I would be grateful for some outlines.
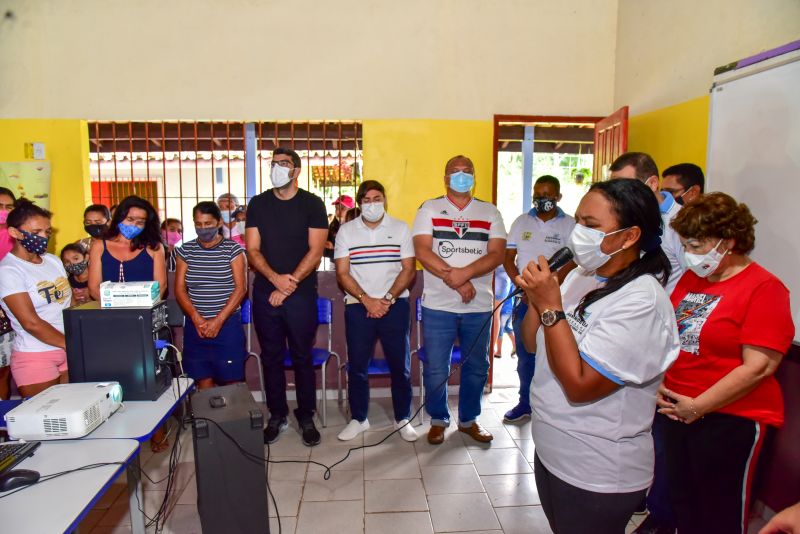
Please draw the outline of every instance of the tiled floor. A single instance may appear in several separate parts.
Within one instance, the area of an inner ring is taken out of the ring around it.
[[[532,472],[533,447],[529,423],[521,426],[502,425],[502,414],[513,405],[516,391],[498,389],[486,397],[481,421],[496,437],[491,445],[479,444],[456,430],[454,425],[447,431],[445,444],[433,447],[423,438],[429,426],[416,427],[422,438],[412,445],[395,435],[382,445],[351,453],[350,458],[335,468],[329,480],[323,480],[323,468],[310,464],[272,464],[269,470],[270,487],[276,499],[283,533],[348,533],[407,534],[443,532],[544,533],[550,532],[540,505]],[[342,458],[351,446],[378,442],[391,429],[391,399],[374,399],[369,414],[372,427],[363,437],[344,444],[335,438],[346,422],[346,416],[334,401],[329,404],[329,427],[323,430],[322,444],[313,448],[304,447],[294,425],[271,448],[271,459],[310,459],[327,464]],[[187,534],[201,531],[197,509],[191,436],[187,431],[183,437],[175,494],[164,532]],[[124,478],[116,483],[81,525],[81,532],[106,533],[130,533],[127,497]],[[158,482],[166,473],[168,454],[153,455],[147,451],[143,458],[144,471],[156,482],[145,482],[145,511],[151,515],[163,500],[165,482]],[[275,510],[270,506],[271,532],[279,532]],[[632,521],[628,531],[636,527]]]

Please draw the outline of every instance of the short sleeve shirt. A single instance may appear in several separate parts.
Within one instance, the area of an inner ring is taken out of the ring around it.
[[[261,241],[261,252],[272,269],[279,274],[291,274],[309,251],[308,239],[309,229],[327,229],[328,223],[324,204],[319,197],[302,189],[298,190],[296,195],[288,200],[282,200],[276,197],[272,188],[254,197],[248,206],[246,228],[258,228]],[[315,270],[299,283],[295,292],[299,295],[315,294],[316,290],[317,275]],[[270,293],[276,288],[261,274],[257,272],[253,288]]]
[[[367,295],[373,298],[383,298],[390,289],[402,269],[401,259],[415,257],[410,231],[407,224],[386,214],[375,229],[367,227],[361,216],[344,224],[338,230],[335,244],[334,259],[350,257],[350,273]],[[358,303],[357,295],[346,294],[345,299],[346,304]],[[395,298],[407,298],[409,293],[407,289],[399,295],[394,295]]]
[[[176,253],[187,265],[185,280],[188,293],[193,306],[203,318],[210,319],[216,317],[225,306],[235,288],[233,273],[232,262],[245,251],[239,244],[229,239],[223,239],[216,245],[210,248],[202,247],[196,239],[175,248]]]
[[[579,267],[569,274],[562,285],[562,300],[568,323],[575,337],[581,358],[599,373],[619,386],[614,392],[594,401],[578,404],[569,401],[549,365],[543,327],[537,333],[537,363],[531,389],[533,415],[532,434],[540,460],[552,473],[568,483],[585,490],[603,493],[632,492],[647,488],[652,481],[654,460],[653,443],[650,431],[656,404],[656,394],[663,374],[678,356],[678,333],[671,304],[664,289],[655,278],[649,275],[640,276],[616,291],[589,305],[581,318],[575,310],[585,294],[605,283]]]
[[[666,374],[665,386],[677,393],[694,397],[705,391],[734,369],[743,363],[742,351],[745,344],[785,353],[791,345],[795,330],[791,315],[789,291],[780,280],[756,263],[751,263],[743,271],[725,281],[711,282],[689,270],[685,273],[671,295],[680,334],[680,354],[675,364]],[[773,375],[761,381],[758,386],[743,397],[719,409],[719,412],[738,416],[775,426],[781,426],[784,419],[784,407],[780,386]]]
[[[487,253],[489,240],[497,238],[506,240],[506,232],[500,213],[493,204],[474,198],[463,208],[459,208],[446,195],[424,202],[420,207],[415,218],[412,235],[431,235],[433,240],[432,251],[452,267],[462,267],[467,266]],[[487,312],[492,310],[493,300],[492,272],[470,280],[477,291],[475,298],[467,304],[463,303],[461,297],[456,290],[450,288],[439,278],[425,270],[422,303],[425,308],[456,313]]]
[[[555,252],[566,246],[570,235],[575,225],[575,220],[558,208],[558,212],[554,218],[544,221],[537,216],[535,208],[521,215],[515,220],[509,231],[507,249],[517,249],[516,263],[517,269],[521,272],[530,261],[536,261],[540,255],[550,258]]]
[[[38,316],[60,332],[64,332],[62,311],[71,305],[72,295],[66,272],[60,260],[52,254],[41,255],[42,263],[36,264],[24,260],[8,253],[0,262],[0,299],[19,293],[27,293]],[[3,300],[2,306],[16,334],[14,341],[14,350],[21,352],[44,352],[58,349],[39,340],[25,330]]]

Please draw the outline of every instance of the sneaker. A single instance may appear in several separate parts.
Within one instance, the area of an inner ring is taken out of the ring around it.
[[[520,422],[526,419],[530,419],[532,411],[530,407],[519,404],[513,408],[505,413],[503,421],[506,423]]]
[[[395,423],[394,424],[395,429],[399,429],[399,434],[405,441],[412,442],[416,441],[419,437],[416,431],[411,424],[407,418]]]
[[[362,433],[370,428],[370,424],[366,419],[362,422],[352,419],[344,429],[337,436],[340,441],[348,441],[354,439]]]
[[[264,442],[266,444],[271,444],[275,442],[279,439],[281,433],[285,431],[288,427],[288,423],[286,417],[271,417],[266,428],[263,430]]]
[[[313,420],[310,419],[306,421],[299,422],[303,443],[307,446],[311,447],[319,444],[321,440],[320,434],[314,424]]]

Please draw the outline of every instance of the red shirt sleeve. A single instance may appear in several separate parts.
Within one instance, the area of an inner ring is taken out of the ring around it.
[[[744,317],[741,332],[741,344],[751,345],[774,350],[784,354],[788,351],[794,337],[795,330],[791,314],[789,290],[777,279],[773,278],[760,284],[753,293]]]

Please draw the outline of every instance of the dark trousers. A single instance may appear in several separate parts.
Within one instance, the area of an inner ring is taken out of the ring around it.
[[[549,472],[535,454],[534,461],[534,470],[536,483],[543,510],[551,528],[555,534],[584,534],[588,532],[595,534],[623,534],[635,509],[645,496],[646,490],[624,493],[599,493],[578,488],[565,482]]]
[[[652,428],[652,433],[654,444],[655,459],[654,466],[654,479],[647,496],[648,521],[663,527],[675,528],[675,520],[670,504],[667,480],[666,453],[664,441],[664,417],[656,414]]]
[[[367,417],[369,398],[369,385],[368,366],[374,355],[377,340],[380,340],[384,355],[390,371],[393,407],[395,420],[399,421],[410,418],[412,391],[410,376],[410,349],[409,342],[410,320],[408,298],[402,298],[390,307],[386,315],[378,319],[368,318],[366,308],[361,304],[348,304],[345,308],[346,337],[348,353],[348,387],[350,408],[353,419],[363,422]]]
[[[307,295],[293,294],[287,298],[281,306],[274,307],[268,302],[269,295],[266,291],[253,290],[253,321],[262,351],[261,356],[264,369],[268,409],[272,417],[286,417],[288,413],[284,364],[285,349],[288,345],[294,373],[298,406],[294,413],[299,422],[312,419],[316,406],[316,379],[312,359],[312,350],[315,340],[318,323],[317,314],[317,293]]]
[[[767,431],[766,425],[741,417],[717,413],[712,413],[689,425],[672,420],[663,415],[657,415],[663,424],[668,490],[679,534],[730,534],[747,532],[747,527],[752,484],[758,459]]]

